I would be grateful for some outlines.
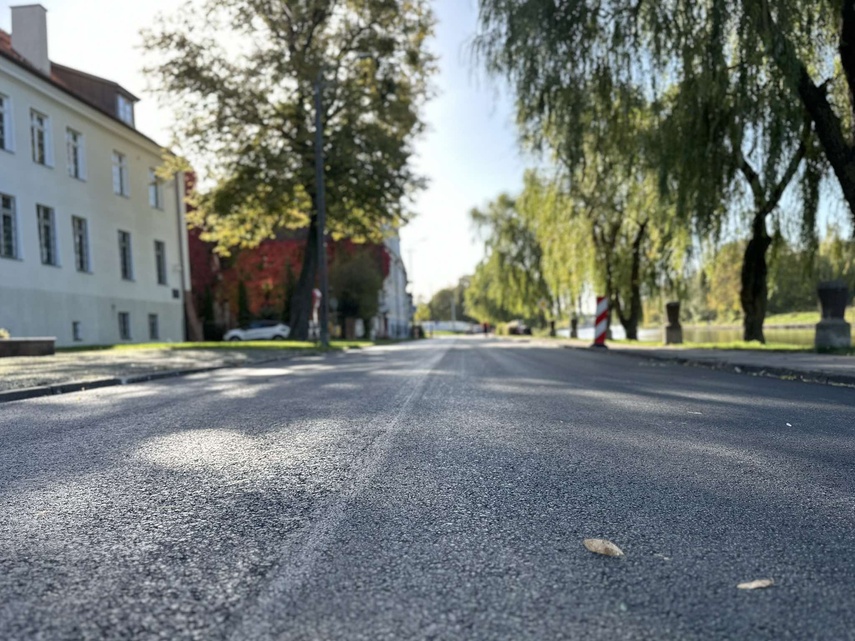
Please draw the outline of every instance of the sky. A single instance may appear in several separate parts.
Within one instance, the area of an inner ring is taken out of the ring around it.
[[[417,143],[417,167],[431,182],[415,203],[416,218],[401,231],[402,254],[417,298],[427,298],[438,289],[455,283],[462,275],[471,274],[483,254],[482,242],[476,240],[468,218],[470,208],[483,205],[503,191],[516,192],[521,188],[525,163],[517,145],[512,102],[497,84],[476,70],[468,49],[476,29],[477,0],[434,0],[434,7],[438,21],[432,49],[438,55],[440,71],[434,79],[435,97],[424,111],[429,130]],[[50,60],[118,82],[142,100],[136,107],[136,127],[165,146],[170,140],[171,115],[159,109],[142,73],[143,59],[140,30],[151,25],[158,13],[170,12],[179,4],[174,0],[40,0],[48,12],[48,44]],[[31,0],[0,0],[0,29],[11,31],[10,7]]]

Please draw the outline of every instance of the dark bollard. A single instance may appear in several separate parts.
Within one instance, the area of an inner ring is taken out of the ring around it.
[[[851,347],[851,325],[844,320],[846,306],[849,302],[849,292],[846,283],[841,280],[820,282],[817,292],[822,308],[822,320],[816,325],[815,345],[818,350],[831,349],[845,349]]]
[[[570,338],[578,339],[578,317],[574,314],[571,319]]]
[[[556,323],[553,319],[551,322],[550,320],[550,337],[555,337],[556,335],[556,326],[555,328]]]
[[[680,302],[674,301],[666,304],[666,312],[668,320],[668,324],[665,329],[665,341],[666,345],[675,344],[683,344],[683,339],[682,328],[679,320]]]

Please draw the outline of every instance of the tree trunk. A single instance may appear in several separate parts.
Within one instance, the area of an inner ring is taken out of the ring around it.
[[[819,86],[814,83],[805,64],[799,56],[795,47],[775,21],[768,4],[758,3],[750,14],[758,31],[764,39],[766,53],[787,76],[814,124],[814,129],[823,151],[837,178],[844,198],[849,206],[851,219],[855,222],[855,159],[852,142],[845,134],[844,126],[831,104],[824,84]],[[847,82],[850,101],[849,109],[852,110],[853,82],[855,78],[855,49],[852,45],[852,39],[855,35],[855,1],[845,0],[841,3],[840,40],[839,50],[841,63]]]
[[[311,217],[300,275],[296,285],[292,299],[290,321],[291,337],[296,340],[308,340],[309,334],[309,324],[312,313],[312,290],[314,289],[318,264],[317,237],[317,215],[313,213]]]
[[[642,304],[640,291],[641,279],[640,271],[641,261],[641,249],[646,229],[647,222],[640,225],[633,242],[632,249],[631,277],[630,282],[630,305],[629,314],[625,316],[622,309],[618,308],[619,319],[625,331],[627,340],[638,340],[638,326],[642,317]]]
[[[766,230],[764,214],[758,213],[753,220],[752,229],[752,236],[745,250],[741,275],[741,287],[740,298],[744,316],[744,330],[743,337],[745,341],[755,340],[765,344],[763,328],[766,313],[768,292],[766,253],[771,243],[771,239]]]

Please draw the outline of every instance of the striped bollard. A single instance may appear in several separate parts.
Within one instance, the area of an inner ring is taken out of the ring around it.
[[[608,300],[606,297],[598,296],[597,299],[595,337],[594,343],[591,347],[600,348],[606,348],[606,339],[608,323]]]

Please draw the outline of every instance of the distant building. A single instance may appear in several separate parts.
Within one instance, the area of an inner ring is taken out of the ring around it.
[[[412,296],[406,291],[408,285],[406,269],[401,254],[399,237],[395,235],[386,239],[385,246],[389,256],[389,272],[384,281],[380,296],[380,308],[374,332],[377,337],[397,338],[405,338],[409,336],[413,319]]]
[[[163,148],[135,129],[134,108],[137,98],[114,82],[50,62],[48,55],[46,10],[39,5],[12,7],[12,34],[0,31],[0,325],[16,336],[56,336],[58,345],[103,344],[156,340],[179,341],[185,338],[184,302],[190,286],[182,177],[163,182],[154,173],[162,162]]]

